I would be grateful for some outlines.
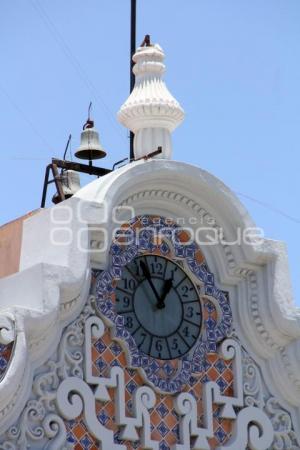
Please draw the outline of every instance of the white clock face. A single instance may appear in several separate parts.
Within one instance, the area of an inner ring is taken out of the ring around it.
[[[165,360],[176,359],[186,354],[195,344],[199,336],[202,323],[202,317],[201,306],[197,289],[185,271],[176,263],[171,260],[161,256],[151,255],[144,255],[136,258],[123,268],[122,278],[118,282],[116,289],[116,312],[124,317],[125,326],[133,337],[140,351],[154,358]]]

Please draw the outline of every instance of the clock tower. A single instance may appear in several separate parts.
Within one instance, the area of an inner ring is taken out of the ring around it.
[[[136,81],[133,91],[118,112],[118,120],[134,133],[134,161],[88,184],[70,198],[48,209],[42,209],[23,221],[18,270],[0,280],[0,450],[38,449],[49,450],[132,450],[300,450],[300,318],[291,298],[286,254],[283,244],[263,238],[239,200],[222,182],[200,168],[172,160],[172,132],[184,119],[183,109],[168,90],[163,79],[164,68],[164,50],[157,44],[138,48],[133,58]],[[148,156],[159,148],[161,152]]]

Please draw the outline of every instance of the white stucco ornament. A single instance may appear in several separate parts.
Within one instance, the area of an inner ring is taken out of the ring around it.
[[[135,159],[142,157],[154,151],[160,146],[162,147],[162,153],[158,155],[158,158],[171,159],[172,155],[172,150],[171,133],[183,120],[184,116],[184,112],[182,108],[175,98],[170,93],[162,77],[165,70],[164,59],[164,53],[161,47],[157,44],[143,47],[139,47],[133,57],[135,64],[133,70],[136,77],[135,85],[131,94],[119,110],[118,115],[118,120],[135,134],[134,139],[134,155]]]
[[[175,219],[202,241],[207,230],[215,230],[218,238],[214,244],[200,246],[219,289],[229,292],[235,333],[222,342],[218,350],[223,360],[231,360],[235,377],[233,394],[221,393],[215,380],[208,380],[203,386],[201,404],[206,421],[200,423],[194,397],[183,391],[173,396],[180,434],[173,450],[267,450],[299,450],[300,432],[300,315],[292,302],[285,251],[281,243],[268,240],[237,239],[238,229],[245,237],[245,231],[254,229],[255,225],[237,198],[222,182],[201,169],[181,162],[152,160],[134,162],[88,184],[67,201],[41,211],[24,221],[19,272],[0,280],[0,343],[15,341],[10,363],[0,382],[0,450],[17,450],[28,448],[35,450],[66,450],[75,446],[66,442],[68,434],[65,421],[83,413],[89,435],[100,441],[103,449],[124,449],[123,443],[115,444],[110,429],[95,419],[95,404],[108,402],[108,394],[113,391],[117,414],[115,422],[133,449],[139,435],[139,448],[157,450],[157,441],[151,435],[151,408],[159,394],[149,382],[141,386],[134,398],[132,414],[127,414],[124,399],[124,372],[113,366],[108,374],[96,375],[91,370],[91,339],[98,339],[107,323],[100,318],[92,303],[87,302],[91,269],[106,272],[110,265],[109,251],[116,227],[127,221],[128,213],[136,215],[150,214]],[[223,417],[233,424],[231,437],[219,447],[209,447],[214,420],[213,405],[221,407]]]

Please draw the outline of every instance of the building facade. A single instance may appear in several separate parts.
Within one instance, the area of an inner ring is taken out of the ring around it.
[[[119,120],[135,134],[134,149],[136,160],[88,184],[69,199],[50,208],[39,210],[1,229],[0,336],[0,450],[38,449],[167,450],[293,450],[300,449],[300,316],[292,301],[286,253],[284,244],[263,238],[241,203],[222,182],[200,168],[172,160],[171,132],[183,121],[184,111],[163,82],[164,54],[158,44],[139,48],[134,56],[136,81],[135,88],[118,113]],[[160,146],[162,152],[151,159],[146,156]]]

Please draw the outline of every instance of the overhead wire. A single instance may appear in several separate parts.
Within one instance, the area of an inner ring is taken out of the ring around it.
[[[6,97],[19,114],[22,117],[32,130],[39,138],[43,144],[47,146],[50,151],[51,147],[49,143],[36,127],[32,121],[25,113],[22,109],[0,84],[0,89],[5,97]],[[294,217],[266,202],[262,201],[243,193],[235,191],[235,194],[241,197],[243,197],[257,204],[258,204],[266,209],[271,211],[295,223],[300,224],[300,219]],[[27,156],[23,157],[14,156],[10,159],[34,160],[33,159],[39,160],[48,159],[45,157],[36,157],[32,158]],[[70,141],[69,149],[71,160],[72,160],[71,142]]]
[[[85,70],[78,59],[74,54],[57,28],[53,22],[50,18],[43,6],[40,4],[38,0],[29,0],[35,10],[45,24],[51,34],[56,41],[67,58],[74,68],[78,75],[81,80],[90,91],[99,105],[106,111],[108,120],[109,120],[119,135],[123,139],[125,139],[128,143],[128,139],[122,134],[115,121],[113,112],[110,109],[98,91],[98,90],[92,81],[87,74]]]
[[[100,106],[106,110],[108,118],[117,131],[120,136],[127,141],[127,139],[120,131],[113,119],[114,115],[102,97],[82,66],[77,58],[73,53],[61,34],[60,33],[41,4],[36,0],[29,0],[32,5],[45,24],[52,35],[76,71],[81,80],[91,92]],[[21,108],[12,98],[0,84],[0,89],[14,107],[44,144],[51,150],[51,147],[49,143],[34,125],[34,124]],[[300,219],[296,218],[277,208],[272,205],[240,192],[235,192],[237,195],[245,198],[295,223],[300,224]],[[30,158],[26,157],[22,158],[16,157],[13,159],[46,159],[44,158]],[[72,160],[72,153],[70,147],[70,155]]]
[[[39,138],[43,144],[44,145],[51,151],[52,151],[50,144],[47,140],[40,132],[35,126],[33,122],[23,110],[19,105],[8,93],[0,83],[0,89],[3,94],[8,100],[14,108],[29,126],[32,130]],[[12,157],[12,159],[47,159],[41,157],[37,158],[33,158],[25,157],[27,158]]]
[[[277,208],[272,205],[257,199],[245,194],[239,192],[235,192],[236,195],[243,197],[249,200],[258,204],[266,209],[267,209],[295,223],[300,224],[300,219],[294,217]]]

